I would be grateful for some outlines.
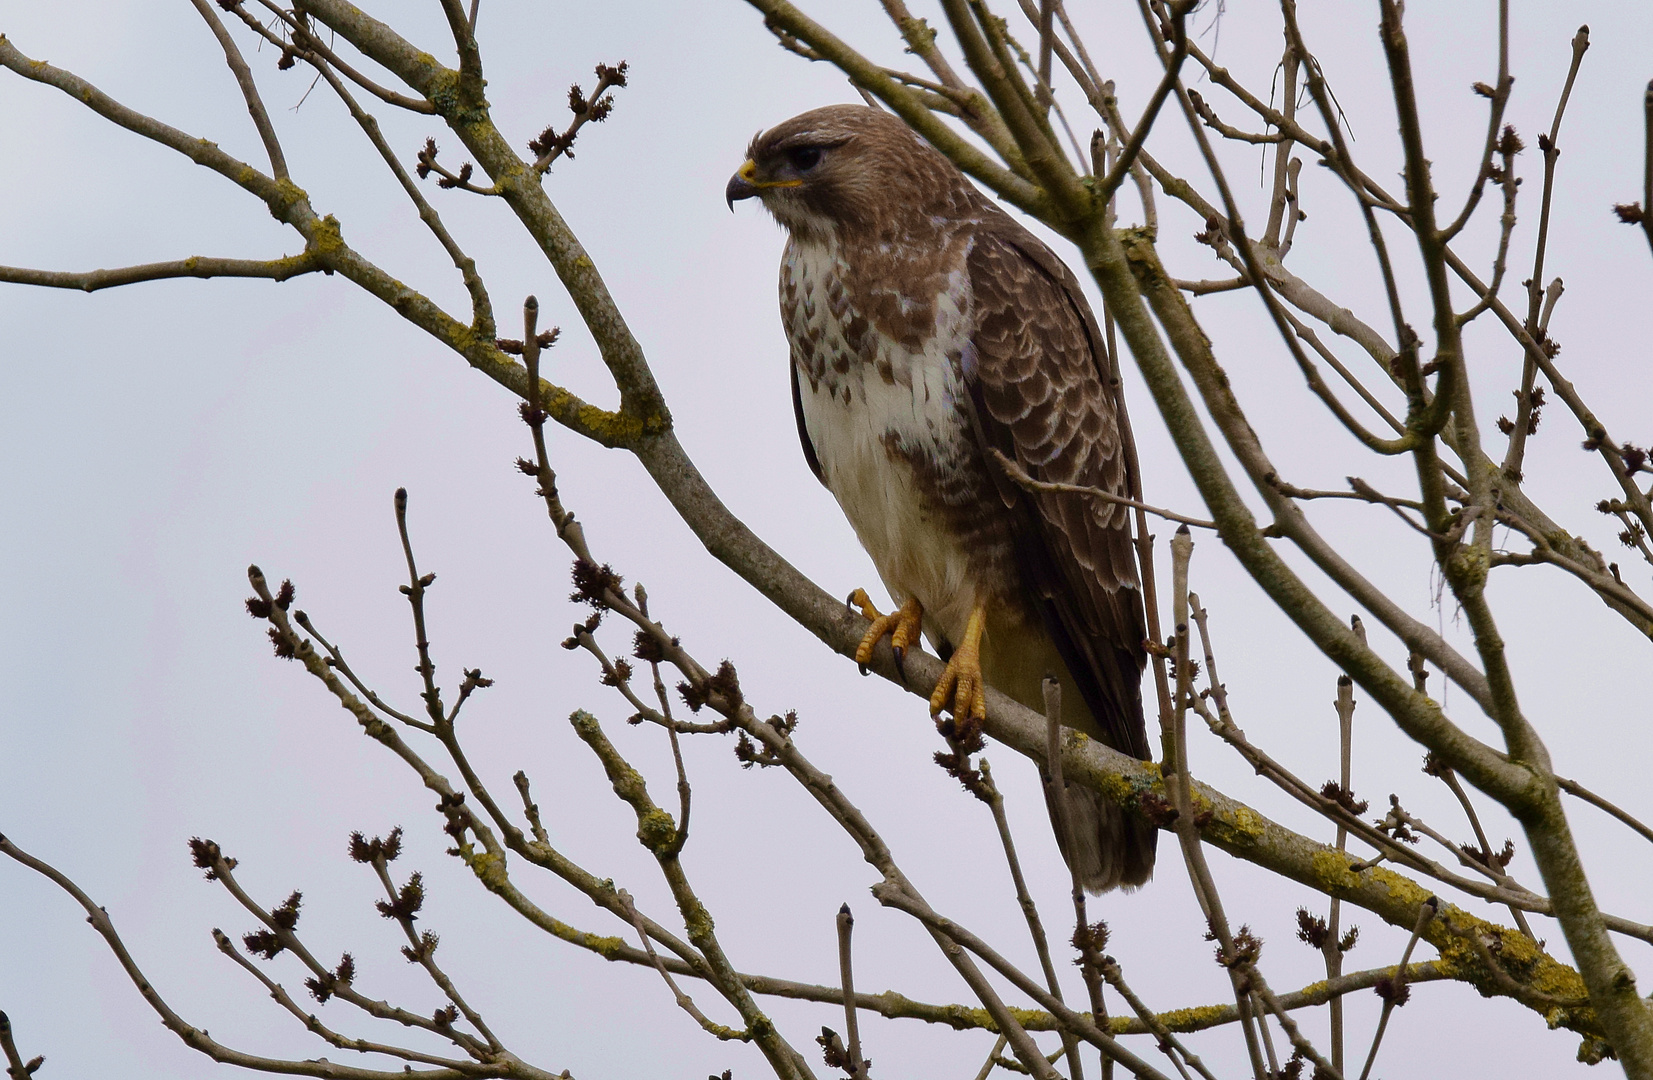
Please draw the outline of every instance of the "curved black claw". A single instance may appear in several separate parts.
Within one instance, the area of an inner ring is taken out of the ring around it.
[[[854,593],[852,592],[846,599],[846,609],[853,613],[858,613],[858,610],[854,602]]]
[[[894,655],[894,661],[896,669],[904,684],[907,680],[904,663],[907,648],[898,646],[892,646],[892,650]]]
[[[861,676],[865,677],[871,674],[870,669],[864,664],[858,664],[858,669]]]

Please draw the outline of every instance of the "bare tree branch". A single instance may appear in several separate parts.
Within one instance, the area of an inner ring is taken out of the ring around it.
[[[46,287],[83,290],[87,292],[143,282],[187,277],[200,278],[225,277],[263,278],[279,281],[325,269],[322,260],[314,253],[308,251],[299,255],[270,260],[233,259],[195,256],[179,260],[81,272],[43,270],[0,265],[0,281]]]

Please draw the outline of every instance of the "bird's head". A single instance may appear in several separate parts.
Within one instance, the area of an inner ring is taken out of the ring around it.
[[[734,201],[757,197],[778,221],[795,234],[823,236],[845,229],[870,230],[904,211],[958,213],[958,208],[927,205],[957,189],[950,175],[954,166],[892,115],[863,105],[839,105],[808,111],[756,136],[748,147],[747,159],[727,184],[726,197],[732,210]]]

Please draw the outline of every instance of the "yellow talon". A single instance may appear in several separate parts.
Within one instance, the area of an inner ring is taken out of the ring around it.
[[[962,643],[955,649],[929,701],[932,717],[938,716],[944,708],[950,708],[955,720],[966,723],[985,721],[985,687],[981,670],[980,644],[985,624],[986,608],[979,604],[972,609]]]
[[[887,634],[890,638],[898,670],[903,670],[904,657],[909,646],[917,641],[922,629],[922,607],[916,598],[910,598],[902,604],[899,610],[886,615],[879,612],[863,589],[857,588],[849,598],[850,605],[859,609],[861,614],[872,623],[856,649],[855,659],[862,674],[866,674],[875,646]]]

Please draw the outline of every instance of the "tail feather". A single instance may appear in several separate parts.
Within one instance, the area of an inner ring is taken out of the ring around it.
[[[1059,809],[1047,782],[1046,799],[1053,826],[1065,861],[1087,892],[1097,895],[1120,887],[1130,891],[1144,884],[1151,878],[1156,853],[1158,831],[1153,825],[1125,811],[1095,791],[1069,783],[1060,795],[1072,838],[1065,838]]]

